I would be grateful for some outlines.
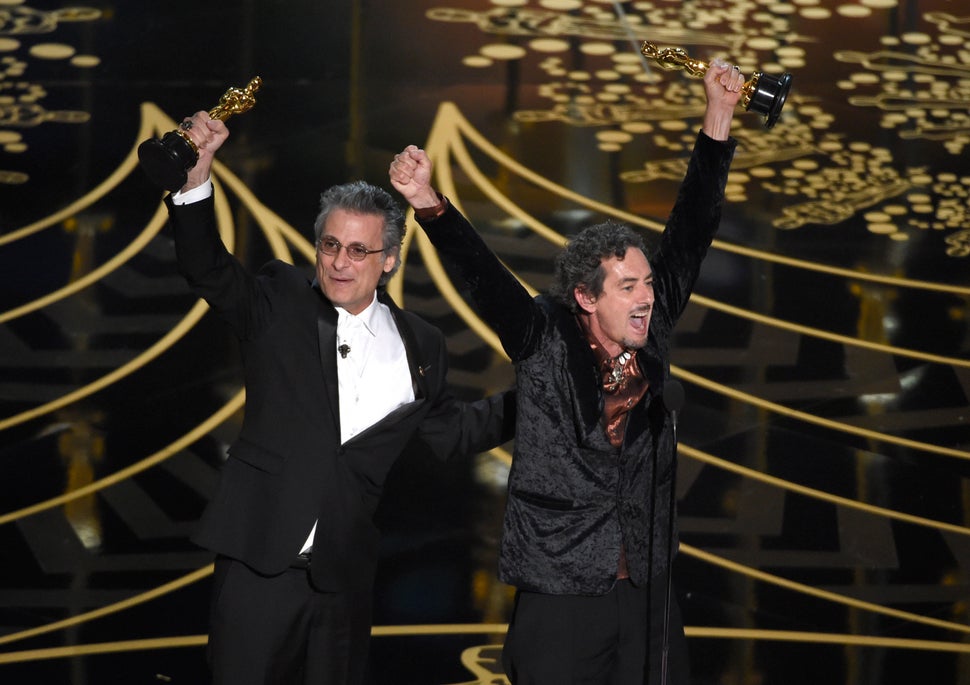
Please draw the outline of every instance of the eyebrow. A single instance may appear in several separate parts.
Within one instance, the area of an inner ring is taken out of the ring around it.
[[[627,284],[640,282],[641,279],[634,277],[624,277],[619,280],[618,283],[620,286]],[[644,282],[652,283],[654,277],[652,272],[643,279]]]
[[[320,242],[331,241],[336,243],[345,247],[358,246],[366,248],[368,247],[365,243],[358,241],[353,242],[349,243],[343,243],[332,236],[327,235],[320,238]]]

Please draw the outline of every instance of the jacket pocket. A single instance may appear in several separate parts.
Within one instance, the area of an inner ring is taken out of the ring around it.
[[[262,471],[273,474],[279,473],[283,470],[284,458],[276,453],[265,449],[251,442],[240,439],[229,448],[229,456]]]
[[[514,489],[510,493],[513,497],[534,506],[546,509],[558,511],[571,511],[582,507],[578,507],[574,501],[566,499],[552,497],[535,493]]]

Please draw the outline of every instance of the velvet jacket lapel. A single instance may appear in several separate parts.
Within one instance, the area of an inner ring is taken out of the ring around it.
[[[603,395],[592,350],[573,314],[559,304],[549,301],[549,311],[555,316],[570,370],[567,378],[573,387],[569,395],[573,403],[572,411],[583,427],[586,442],[602,446],[606,444],[605,435],[601,425],[603,406]]]

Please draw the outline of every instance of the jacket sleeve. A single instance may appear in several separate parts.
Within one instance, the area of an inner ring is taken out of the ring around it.
[[[444,260],[457,269],[465,285],[469,289],[474,306],[479,314],[498,336],[505,351],[514,363],[529,356],[538,344],[545,320],[545,313],[524,287],[489,248],[463,215],[450,203],[444,214],[434,219],[419,222],[438,252]]]
[[[689,162],[687,171],[661,237],[656,253],[650,261],[654,272],[655,288],[664,299],[666,305],[663,309],[671,319],[665,323],[671,328],[686,306],[700,271],[703,260],[719,226],[728,174],[736,145],[734,138],[723,142],[713,140],[701,131],[698,136]]]
[[[194,293],[205,300],[216,313],[230,324],[237,336],[244,339],[253,337],[269,317],[270,307],[264,281],[251,273],[228,251],[219,236],[212,197],[187,205],[175,205],[169,196],[165,199],[174,236],[178,268]]]
[[[430,412],[420,426],[417,437],[437,458],[443,460],[480,453],[501,445],[514,437],[515,419],[515,390],[506,390],[472,402],[458,400],[449,394],[445,395]]]
[[[514,438],[515,412],[515,394],[512,390],[497,393],[476,401],[462,401],[453,396],[447,387],[447,353],[443,335],[435,328],[437,348],[432,354],[436,370],[429,376],[432,405],[419,425],[414,438],[415,443],[441,460],[474,454],[491,449]]]

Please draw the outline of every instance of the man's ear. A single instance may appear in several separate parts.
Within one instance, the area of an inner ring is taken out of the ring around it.
[[[398,259],[400,258],[399,249],[396,248],[387,252],[384,259],[383,270],[385,273],[389,273],[397,263]]]
[[[591,295],[585,287],[577,286],[574,290],[574,296],[578,304],[586,313],[591,314],[596,311],[596,298]]]

